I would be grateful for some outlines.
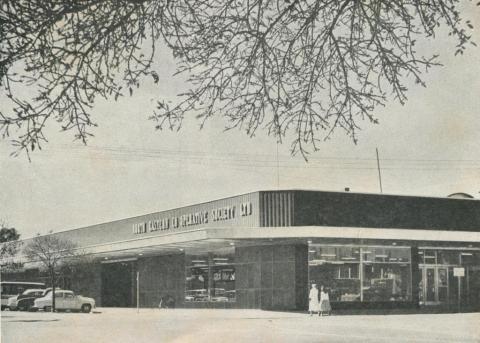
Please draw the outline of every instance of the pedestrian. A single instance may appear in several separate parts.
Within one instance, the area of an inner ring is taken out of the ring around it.
[[[330,315],[331,307],[329,299],[329,295],[327,291],[325,290],[323,284],[321,287],[320,295],[319,312],[319,316],[323,316],[324,311],[325,312],[329,315]]]
[[[311,317],[315,312],[319,312],[319,294],[318,289],[316,284],[312,284],[311,287],[309,294],[309,313]]]

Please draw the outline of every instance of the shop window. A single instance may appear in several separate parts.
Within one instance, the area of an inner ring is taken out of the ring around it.
[[[211,301],[228,301],[232,302],[236,300],[235,283],[235,275],[234,256],[233,252],[229,253],[216,253],[211,256],[210,268],[213,276],[213,280],[211,294]]]
[[[209,283],[208,260],[209,259],[208,255],[196,255],[192,256],[188,255],[186,257],[186,284],[185,301],[208,301],[209,296],[208,292],[209,286],[208,288]]]
[[[316,283],[318,287],[323,286],[329,292],[330,300],[333,301],[355,301],[360,300],[360,280],[353,277],[352,269],[356,269],[358,272],[358,264],[354,268],[353,266],[347,267],[329,263],[325,263],[327,264],[310,266],[309,271],[310,283]]]
[[[310,245],[309,248],[309,273],[310,283],[317,283],[319,287],[323,286],[329,293],[331,301],[355,301],[360,300],[360,290],[359,269],[360,251],[359,247]]]
[[[309,275],[310,283],[315,283],[320,286],[324,286],[329,292],[331,301],[339,301],[343,302],[354,301],[406,301],[411,300],[411,267],[410,248],[396,247],[361,247],[339,246],[324,246],[317,244],[309,244]],[[362,255],[362,261],[359,260]]]
[[[190,302],[201,302],[205,301],[220,302],[233,302],[236,300],[235,287],[235,274],[234,253],[233,248],[223,251],[199,255],[186,255],[186,282],[185,301]]]
[[[410,266],[406,264],[384,263],[373,263],[363,265],[363,286],[362,288],[364,301],[406,301],[411,299],[410,282]]]

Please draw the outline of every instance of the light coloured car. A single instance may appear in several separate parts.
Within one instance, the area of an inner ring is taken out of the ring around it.
[[[55,306],[56,310],[61,311],[81,311],[87,313],[91,311],[95,306],[95,302],[94,298],[84,297],[80,295],[75,295],[74,291],[64,290],[55,291]],[[45,311],[49,311],[52,306],[52,291],[45,296],[41,298],[35,299],[32,309],[34,311],[41,309]]]

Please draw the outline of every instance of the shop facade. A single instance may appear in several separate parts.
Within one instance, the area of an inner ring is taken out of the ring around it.
[[[480,309],[480,201],[473,199],[459,199],[313,191],[287,190],[256,192],[210,202],[57,233],[60,238],[71,240],[95,260],[88,277],[72,277],[67,283],[73,290],[95,298],[99,306],[140,307],[157,307],[162,299],[172,298],[176,307],[249,308],[281,310],[303,310],[307,308],[309,287],[313,283],[324,286],[328,291],[334,308],[378,308],[432,306]],[[24,275],[35,275],[30,269]]]

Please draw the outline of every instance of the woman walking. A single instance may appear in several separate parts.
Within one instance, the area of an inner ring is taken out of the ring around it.
[[[319,307],[319,299],[318,295],[319,295],[317,286],[315,285],[317,284],[312,284],[311,287],[309,294],[309,310],[310,316],[312,316],[314,312],[319,312],[320,308]]]
[[[325,291],[323,286],[321,286],[320,298],[319,309],[319,315],[322,316],[325,311],[328,315],[330,315],[331,307],[329,299],[329,295],[328,292]]]

